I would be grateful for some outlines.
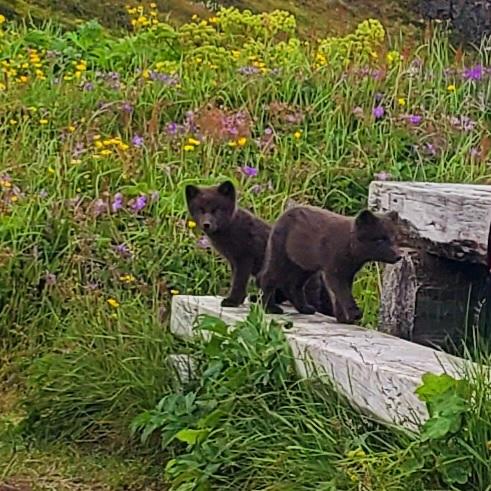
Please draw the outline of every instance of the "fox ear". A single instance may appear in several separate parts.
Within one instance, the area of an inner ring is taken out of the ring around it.
[[[235,188],[232,182],[230,181],[225,181],[225,182],[219,185],[218,188],[218,192],[224,196],[230,199],[235,201],[236,191],[235,193]]]
[[[378,222],[378,217],[368,209],[365,209],[360,212],[356,217],[356,226],[362,228],[366,227],[370,227],[374,225]]]
[[[185,191],[186,199],[187,203],[191,203],[198,194],[200,193],[200,189],[196,186],[192,185],[187,185],[185,189]]]

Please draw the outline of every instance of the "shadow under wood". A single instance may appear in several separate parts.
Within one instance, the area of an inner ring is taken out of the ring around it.
[[[406,249],[403,259],[395,265],[386,267],[384,274],[384,288],[382,294],[379,324],[380,330],[416,343],[443,350],[456,355],[462,355],[466,348],[486,349],[490,335],[491,326],[489,321],[491,317],[488,313],[489,307],[485,304],[478,319],[476,314],[486,281],[487,271],[485,266],[478,264],[458,261],[440,257],[418,250]]]

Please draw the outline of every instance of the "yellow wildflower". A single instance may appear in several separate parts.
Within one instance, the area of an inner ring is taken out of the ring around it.
[[[400,106],[404,106],[406,105],[406,101],[404,97],[403,99],[402,97],[398,99],[398,103]]]
[[[101,136],[99,135],[95,135],[92,137],[93,141],[97,141],[101,139]]]
[[[71,75],[64,75],[63,79],[66,81],[70,81],[73,80],[73,76]]]
[[[210,23],[218,23],[219,20],[218,17],[214,16],[213,18],[212,16],[209,20]]]
[[[196,145],[194,146],[200,145],[201,142],[198,140],[193,138],[189,138],[188,141],[189,144],[192,145]]]
[[[302,132],[301,130],[298,130],[293,134],[294,138],[299,139],[301,138]]]
[[[448,84],[447,90],[450,92],[455,92],[456,90],[456,86],[454,84],[450,84],[449,86]]]
[[[28,79],[28,77],[24,75],[23,75],[19,77],[19,82],[22,83],[27,83]]]
[[[124,143],[120,143],[119,146],[119,148],[123,151],[125,151],[129,149],[129,145]]]
[[[72,133],[76,131],[76,127],[72,125],[70,125],[69,127],[68,125],[67,131],[70,133]]]
[[[229,141],[228,144],[230,147],[236,147],[237,145],[238,144],[234,141]]]
[[[39,122],[42,125],[46,125],[50,122],[46,119],[40,119]]]
[[[10,119],[9,122],[10,125],[15,125],[19,122],[18,121],[14,119]]]
[[[391,64],[395,62],[398,62],[402,60],[402,57],[398,51],[392,50],[394,51],[389,51],[386,56],[386,59],[389,64]]]
[[[171,295],[179,295],[180,291],[179,293],[179,290],[175,289],[171,289],[170,291]]]
[[[148,69],[144,69],[146,70],[143,70],[142,75],[143,78],[148,79],[150,77],[150,73]]]
[[[188,220],[187,224],[188,228],[193,229],[197,227],[197,223],[193,220],[192,219]]]
[[[244,146],[247,142],[247,138],[245,137],[241,137],[237,140],[237,144],[240,146]]]
[[[112,151],[109,149],[104,149],[99,152],[99,154],[102,156],[108,156],[112,154]]]
[[[86,62],[80,62],[76,65],[76,69],[81,72],[86,71],[87,67],[85,63]]]
[[[157,7],[156,3],[152,2],[151,4],[150,2],[150,8],[154,9],[158,8]]]
[[[117,308],[121,305],[119,303],[116,299],[112,298],[109,298],[107,301],[107,302],[111,307],[116,309]]]
[[[183,149],[185,150],[183,151],[190,151],[194,150],[195,147],[192,145],[184,145]]]
[[[127,274],[120,277],[120,281],[124,283],[130,283],[135,281],[135,277],[134,276],[130,274]]]
[[[55,171],[52,167],[48,167],[48,172],[52,174],[56,173],[55,172]]]
[[[3,91],[7,90],[6,89],[6,85],[0,82],[0,92]]]
[[[101,141],[97,140],[95,142],[95,146],[96,148],[100,148],[103,147],[103,143]]]
[[[5,16],[0,14],[0,24],[1,24],[5,23],[6,19]]]

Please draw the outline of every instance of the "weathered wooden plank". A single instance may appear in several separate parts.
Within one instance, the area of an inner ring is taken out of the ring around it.
[[[488,233],[491,220],[491,186],[456,184],[373,182],[370,187],[369,206],[377,212],[397,211],[401,220],[400,243],[408,248],[402,261],[395,265],[385,267],[383,281],[379,322],[379,330],[422,344],[442,347],[452,351],[461,348],[467,330],[472,331],[473,311],[476,305],[487,274],[486,261]]]
[[[438,373],[446,372],[458,377],[471,364],[462,359],[373,330],[369,330],[356,326],[339,324],[334,319],[318,314],[311,316],[300,315],[286,306],[286,314],[273,318],[286,320],[294,324],[285,333],[294,354],[300,375],[307,376],[316,373],[326,374],[339,390],[356,406],[382,421],[399,424],[414,430],[427,418],[426,408],[413,392],[420,385],[422,375],[427,372]],[[248,305],[237,308],[224,308],[220,306],[221,299],[217,297],[175,296],[172,303],[171,322],[171,332],[186,339],[193,335],[193,326],[197,317],[204,314],[220,317],[231,325],[245,318],[248,312]]]
[[[402,220],[401,235],[402,244],[412,247],[422,247],[426,252],[456,260],[486,264],[487,237],[491,221],[491,186],[483,185],[421,183],[376,181],[370,183],[369,196],[369,207],[375,211],[383,212],[392,210],[397,211]]]

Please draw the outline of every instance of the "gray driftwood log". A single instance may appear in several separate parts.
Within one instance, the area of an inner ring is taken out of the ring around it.
[[[486,253],[488,232],[491,220],[491,186],[452,184],[404,183],[375,181],[370,185],[369,208],[382,212],[396,210],[400,218],[400,242],[405,252],[403,259],[397,265],[385,267],[384,272],[379,324],[382,331],[422,344],[454,349],[459,347],[463,338],[467,338],[474,328],[473,318],[474,308],[486,274]]]

